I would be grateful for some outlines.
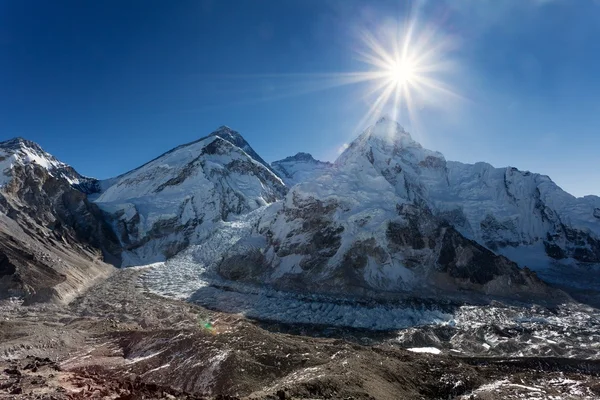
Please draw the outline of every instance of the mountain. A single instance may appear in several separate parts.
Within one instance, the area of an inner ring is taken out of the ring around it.
[[[29,301],[43,300],[66,301],[98,279],[108,276],[113,268],[102,259],[118,264],[120,250],[117,240],[98,207],[89,201],[84,193],[75,187],[90,185],[91,179],[81,176],[71,167],[45,152],[39,145],[21,138],[0,142],[0,293],[4,296],[23,296]]]
[[[330,169],[334,165],[330,163],[316,160],[308,153],[299,152],[295,155],[271,163],[272,168],[282,179],[288,187],[294,186],[297,183],[313,179],[322,173]]]
[[[218,268],[223,277],[258,284],[267,283],[281,289],[364,295],[437,295],[440,291],[458,294],[468,290],[473,293],[523,298],[554,296],[529,268],[543,273],[559,263],[565,271],[579,264],[599,263],[600,220],[597,216],[600,198],[593,196],[578,199],[564,192],[547,177],[510,168],[497,169],[483,163],[472,165],[446,161],[441,153],[425,149],[395,122],[384,118],[361,134],[341,155],[329,171],[293,187],[284,200],[269,207],[251,237],[244,238],[230,250]]]
[[[537,275],[556,284],[600,291],[597,270],[600,266],[600,197],[575,198],[562,190],[546,176],[479,163],[473,165],[447,161],[441,153],[425,149],[395,122],[384,117],[354,140],[334,164],[318,161],[305,152],[267,165],[238,132],[224,126],[205,137],[177,147],[121,176],[101,181],[85,177],[29,141],[19,138],[0,143],[0,212],[0,234],[8,238],[0,246],[0,284],[16,293],[53,292],[48,296],[65,299],[98,276],[111,272],[105,261],[117,266],[144,265],[169,259],[191,245],[212,246],[203,258],[223,279],[244,284],[265,285],[278,289],[388,299],[449,296],[476,300],[490,295],[523,299],[564,298],[545,285]],[[43,253],[57,254],[58,263]],[[227,238],[225,243],[216,243],[218,237]]]
[[[546,176],[519,170],[513,167],[495,168],[485,162],[472,165],[455,162],[447,162],[441,154],[424,149],[417,143],[395,122],[384,119],[357,139],[336,161],[340,168],[347,168],[366,159],[370,165],[390,183],[401,197],[410,201],[423,204],[436,215],[451,224],[466,237],[472,239],[494,251],[507,256],[523,265],[541,271],[555,264],[600,263],[600,198],[596,196],[577,198],[565,192]]]
[[[99,183],[103,190],[93,201],[104,211],[118,236],[123,249],[123,266],[140,265],[165,260],[191,244],[196,243],[209,232],[216,222],[233,218],[281,199],[288,191],[281,179],[270,170],[265,163],[239,134],[226,127],[222,127],[205,138],[177,147],[136,169],[118,177]]]

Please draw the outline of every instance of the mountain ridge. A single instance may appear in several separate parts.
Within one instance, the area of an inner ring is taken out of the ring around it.
[[[258,279],[292,291],[300,284],[317,290],[336,291],[355,287],[358,292],[419,290],[426,283],[436,290],[469,290],[484,293],[547,293],[542,285],[510,264],[530,267],[547,278],[546,271],[567,271],[583,264],[600,264],[600,197],[589,195],[579,199],[563,191],[549,177],[509,167],[497,169],[486,163],[467,164],[446,160],[441,153],[423,148],[400,124],[385,117],[359,135],[333,163],[315,160],[310,154],[301,152],[268,165],[237,132],[224,125],[203,138],[176,147],[126,173],[101,181],[79,175],[75,170],[42,150],[38,144],[19,138],[0,143],[6,177],[17,170],[25,184],[13,190],[23,200],[33,188],[47,198],[43,184],[36,183],[37,164],[55,179],[62,180],[82,195],[77,198],[89,207],[100,208],[87,223],[109,224],[121,247],[119,256],[124,265],[143,265],[173,257],[185,248],[202,242],[220,222],[241,218],[258,210],[261,216],[251,235],[255,239],[241,238],[220,256],[219,274],[228,279],[254,282]],[[485,259],[493,274],[482,280],[477,266]],[[74,240],[93,246],[102,243],[86,234]],[[50,209],[46,224],[61,207],[59,199]],[[508,284],[510,280],[526,285],[521,288]],[[345,270],[343,265],[356,265],[356,271]],[[248,271],[239,271],[235,265],[247,265]],[[115,251],[114,242],[101,244]],[[1,190],[11,191],[7,181]],[[78,218],[68,213],[69,222]],[[71,190],[63,185],[60,193]]]

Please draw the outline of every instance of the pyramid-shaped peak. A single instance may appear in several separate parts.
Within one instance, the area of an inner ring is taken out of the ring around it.
[[[225,125],[223,125],[216,130],[209,134],[209,136],[216,136],[228,141],[237,146],[244,149],[248,144],[240,133],[236,131]]]
[[[402,125],[401,125],[395,120],[388,115],[384,115],[378,119],[374,125],[374,129],[391,129],[393,131],[409,135],[408,134]]]
[[[382,117],[373,125],[368,128],[357,140],[363,140],[371,138],[386,142],[399,144],[403,147],[412,146],[420,146],[400,124],[394,120],[388,117]]]
[[[228,126],[224,125],[222,125],[210,134],[209,136],[215,136],[228,135],[236,137],[241,137],[241,134]]]
[[[271,166],[258,155],[250,145],[239,132],[236,131],[225,125],[222,125],[216,130],[207,136],[216,136],[227,141],[246,152],[250,157],[262,164],[267,168],[272,171]]]
[[[311,161],[315,160],[313,156],[309,153],[303,152],[298,152],[297,154],[292,157],[296,159],[297,160]]]
[[[222,125],[213,132],[212,135],[216,135],[218,133],[224,133],[224,132],[240,134],[238,132],[232,129],[228,126],[226,125]]]

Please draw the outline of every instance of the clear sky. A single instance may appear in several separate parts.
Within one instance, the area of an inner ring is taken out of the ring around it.
[[[379,39],[386,27],[416,22],[422,33],[437,32],[431,48],[438,42],[451,43],[435,56],[449,68],[431,73],[451,89],[457,96],[443,96],[432,90],[414,105],[414,116],[403,112],[397,119],[426,147],[443,152],[447,159],[467,162],[486,161],[498,167],[511,166],[548,175],[573,195],[600,194],[600,0],[431,0],[422,2],[350,0],[198,0],[158,1],[148,0],[56,1],[0,0],[0,141],[19,135],[42,144],[43,148],[87,175],[105,178],[125,172],[175,146],[202,137],[224,124],[238,130],[264,159],[271,162],[302,150],[329,161],[375,117],[363,119],[378,95],[366,95],[373,83],[339,84],[343,73],[372,69],[357,54],[364,49],[364,33],[369,32]]]

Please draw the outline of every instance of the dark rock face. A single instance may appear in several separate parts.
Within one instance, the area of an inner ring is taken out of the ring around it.
[[[308,256],[299,265],[304,270],[311,270],[323,267],[327,262],[339,249],[341,242],[340,235],[345,228],[334,222],[332,215],[338,205],[334,202],[325,203],[316,199],[301,199],[296,197],[293,204],[298,208],[287,208],[283,211],[286,219],[290,221],[298,219],[302,221],[302,225],[299,230],[290,232],[287,239],[291,239],[297,234],[307,235],[308,240],[300,242],[291,240],[282,243],[274,242],[274,248],[279,258],[292,254],[299,254]],[[271,236],[267,231],[267,237]]]
[[[559,260],[567,258],[567,256],[564,250],[559,246],[553,243],[547,241],[543,241],[546,254],[550,257],[554,259]]]
[[[300,152],[296,154],[297,155],[287,157],[277,162],[303,161],[306,162],[314,162],[318,161],[314,159],[311,154],[302,152]]]
[[[66,300],[69,296],[95,279],[110,273],[111,267],[101,262],[102,258],[117,265],[120,260],[120,244],[98,207],[87,200],[86,194],[72,187],[66,179],[58,174],[50,175],[46,169],[36,164],[15,165],[11,171],[12,179],[0,193],[0,212],[4,215],[0,225],[0,242],[1,286],[5,289],[5,293],[27,297],[29,301]]]
[[[88,200],[85,194],[73,188],[66,180],[51,176],[46,169],[35,164],[13,167],[13,179],[0,196],[4,198],[4,209],[0,210],[22,224],[28,225],[32,222],[50,230],[54,236],[69,243],[84,243],[100,249],[109,260],[118,262],[120,247],[117,239],[109,225],[105,222],[102,213],[96,205]]]
[[[583,263],[600,263],[600,240],[594,237],[589,233],[567,227],[561,223],[556,228],[553,234],[549,233],[543,243],[547,255],[555,260],[559,260],[567,258],[571,258]]]
[[[2,229],[0,233],[0,298],[15,296],[24,296],[33,294],[37,290],[47,287],[52,287],[64,281],[66,277],[62,275],[51,267],[45,260],[35,254],[26,243],[8,234]],[[5,228],[1,224],[1,228]]]
[[[441,169],[445,168],[446,166],[446,162],[443,158],[431,156],[427,156],[423,161],[419,162],[419,166],[428,168]]]
[[[11,275],[15,273],[16,272],[16,268],[15,266],[6,255],[7,254],[0,254],[0,277],[7,275]]]
[[[343,286],[352,286],[356,288],[367,289],[371,289],[369,283],[365,281],[364,273],[370,258],[374,260],[377,264],[383,264],[387,259],[386,250],[379,246],[373,238],[365,240],[354,242],[353,247],[344,254],[342,262],[333,277],[334,283],[337,281],[343,282]]]
[[[256,284],[260,283],[268,269],[268,265],[263,254],[257,250],[253,250],[243,255],[235,255],[226,258],[219,264],[218,269],[219,274],[225,278],[230,280]]]
[[[520,276],[518,266],[504,257],[496,255],[491,251],[475,242],[466,238],[450,225],[437,219],[429,210],[419,208],[413,205],[404,204],[397,207],[398,213],[407,222],[403,223],[389,221],[387,233],[391,251],[401,252],[407,249],[428,249],[437,254],[436,265],[436,270],[445,273],[450,277],[478,285],[485,285],[498,276],[509,276],[515,284],[526,284]],[[426,263],[423,259],[421,263]]]
[[[452,227],[448,227],[443,230],[442,237],[441,248],[439,253],[438,264],[441,272],[446,272],[452,277],[465,280],[475,284],[485,284],[499,276],[508,276],[517,284],[525,284],[525,280],[521,278],[517,265],[504,257],[496,255],[489,250],[475,242],[465,238]]]
[[[512,220],[508,219],[504,221],[498,221],[495,217],[490,214],[489,213],[483,221],[480,224],[483,239],[486,246],[493,250],[504,247],[511,246],[515,247],[521,244],[520,242],[516,241],[507,240],[506,237],[519,237],[516,225]]]

